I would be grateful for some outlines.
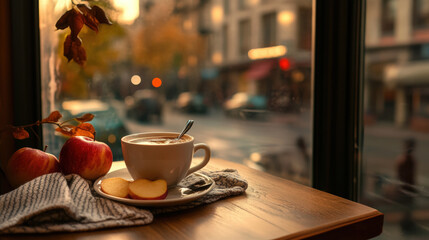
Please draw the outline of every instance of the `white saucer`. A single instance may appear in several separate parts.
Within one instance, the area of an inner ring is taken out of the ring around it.
[[[117,197],[104,193],[101,189],[101,182],[103,179],[115,177],[120,177],[126,180],[132,181],[133,179],[126,168],[124,168],[109,173],[104,176],[99,178],[94,182],[93,186],[95,191],[100,195],[106,198],[127,204],[137,206],[157,207],[164,206],[171,206],[183,204],[194,200],[206,194],[212,190],[215,185],[213,180],[209,177],[203,174],[199,173],[192,173],[203,178],[211,186],[200,191],[191,191],[187,188],[175,187],[168,189],[168,194],[166,198],[162,200],[138,200],[126,198]]]

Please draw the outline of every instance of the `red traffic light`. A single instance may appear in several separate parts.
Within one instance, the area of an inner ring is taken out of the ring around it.
[[[290,60],[286,58],[281,58],[279,61],[279,66],[281,70],[286,71],[290,69],[291,65]]]

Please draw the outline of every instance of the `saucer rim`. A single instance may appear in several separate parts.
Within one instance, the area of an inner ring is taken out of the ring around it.
[[[184,195],[183,193],[180,197],[167,199],[157,200],[140,200],[127,198],[123,198],[114,196],[104,193],[101,189],[101,181],[108,178],[113,177],[121,177],[127,180],[131,180],[133,179],[126,168],[123,168],[110,172],[94,181],[93,186],[96,193],[102,197],[106,198],[126,204],[136,206],[159,207],[180,205],[186,203],[190,202],[199,198],[207,194],[214,188],[215,184],[214,180],[208,176],[202,173],[198,172],[193,173],[190,175],[196,175],[200,176],[204,178],[211,183],[210,187],[204,190]],[[173,188],[181,188],[177,186]]]

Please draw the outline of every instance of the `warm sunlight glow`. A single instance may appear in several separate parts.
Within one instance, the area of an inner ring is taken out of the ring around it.
[[[223,10],[221,6],[214,6],[211,11],[212,22],[216,25],[218,25],[222,23],[223,19]]]
[[[120,13],[118,17],[118,22],[122,24],[131,24],[138,18],[139,14],[139,0],[114,0],[114,5],[120,12]]]
[[[76,115],[83,112],[88,112],[105,111],[109,109],[109,105],[96,99],[93,99],[89,100],[74,100],[64,101],[62,104],[63,109],[69,111],[72,115]]]
[[[287,51],[287,48],[284,46],[281,45],[277,46],[262,48],[251,49],[248,53],[248,57],[253,60],[257,59],[272,58],[279,57],[285,55]]]
[[[259,4],[260,0],[249,0],[250,5],[255,6]]]
[[[131,78],[131,83],[134,85],[139,85],[141,82],[141,77],[137,75],[133,75]]]
[[[213,53],[212,57],[212,61],[214,64],[218,64],[222,63],[222,54],[220,52],[216,52],[214,53]]]
[[[184,21],[183,24],[183,28],[188,31],[192,30],[193,25],[192,20],[188,19]]]
[[[283,11],[278,14],[278,22],[282,25],[288,25],[294,21],[294,17],[295,18],[293,13],[288,11]]]
[[[260,162],[262,158],[262,156],[259,152],[255,152],[250,155],[250,159],[255,162]]]
[[[55,2],[54,13],[57,14],[61,14],[67,10],[71,9],[72,7],[72,1],[66,0],[59,0]],[[39,3],[39,9],[46,9],[48,4],[51,4],[52,2],[53,1],[45,0],[40,0]]]

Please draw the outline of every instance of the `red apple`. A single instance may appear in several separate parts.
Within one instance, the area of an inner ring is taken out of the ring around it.
[[[41,176],[45,174],[56,172],[60,172],[59,163],[57,158],[53,155],[40,150],[26,147],[21,148],[14,153],[9,160],[6,166],[6,176],[9,182],[13,187],[17,187],[37,177]]]
[[[83,136],[74,136],[67,140],[61,149],[59,158],[61,170],[65,174],[77,174],[86,179],[90,180],[94,180],[106,174],[109,170],[112,164],[113,158],[112,152],[109,146],[102,142],[96,141],[91,138]]]
[[[151,181],[146,179],[139,179],[129,183],[128,188],[128,192],[131,198],[135,199],[144,200],[159,200],[164,199],[167,197],[168,193],[167,183],[165,180],[161,179],[155,181]]]

